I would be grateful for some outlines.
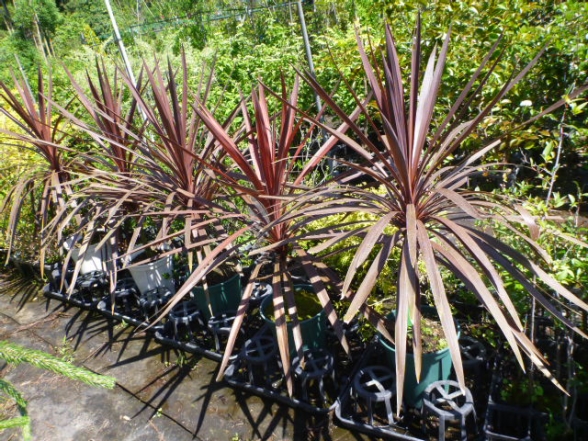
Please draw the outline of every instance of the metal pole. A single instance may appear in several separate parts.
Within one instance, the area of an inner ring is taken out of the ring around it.
[[[116,41],[119,47],[127,73],[133,85],[136,86],[136,80],[133,73],[130,62],[127,55],[126,49],[123,42],[119,31],[118,26],[111,7],[110,0],[104,0],[114,31]]]
[[[306,53],[307,60],[309,65],[309,71],[312,77],[316,79],[310,44],[305,21],[302,4],[301,0],[298,0],[297,3],[298,11],[303,37]],[[317,111],[320,113],[322,109],[321,101],[319,95],[315,91],[315,99],[317,107]]]

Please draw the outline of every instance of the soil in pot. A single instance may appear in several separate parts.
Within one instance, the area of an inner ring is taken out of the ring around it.
[[[295,300],[302,334],[304,350],[324,348],[326,345],[326,315],[316,295],[312,290],[312,286],[308,285],[295,285]],[[266,323],[268,323],[275,335],[276,329],[274,318],[273,297],[268,297],[262,302],[261,309],[261,314]],[[287,324],[290,352],[295,353],[295,348],[291,320],[287,315]]]

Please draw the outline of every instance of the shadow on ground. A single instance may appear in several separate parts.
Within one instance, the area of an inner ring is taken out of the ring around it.
[[[0,364],[0,376],[12,382],[28,401],[35,439],[47,441],[86,440],[155,440],[159,441],[208,440],[364,440],[369,438],[335,427],[328,417],[314,418],[310,415],[228,387],[224,383],[215,381],[218,363],[196,355],[183,353],[160,345],[146,332],[106,318],[98,313],[77,309],[43,297],[39,284],[5,275],[0,278],[0,338],[67,358],[96,372],[114,376],[118,386],[113,390],[98,389],[24,365],[16,366]],[[20,439],[16,432],[0,432],[0,439]]]

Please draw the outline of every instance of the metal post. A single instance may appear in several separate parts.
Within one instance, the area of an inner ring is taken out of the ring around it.
[[[306,26],[303,10],[302,4],[301,0],[298,0],[297,3],[298,11],[303,37],[306,53],[307,60],[309,65],[309,71],[313,78],[317,79],[316,78],[309,39]],[[315,99],[317,107],[317,111],[320,113],[322,109],[321,101],[319,95],[315,91]]]
[[[130,62],[127,55],[126,49],[123,42],[119,31],[118,26],[111,7],[110,0],[104,0],[114,31],[116,41],[119,47],[127,73],[133,85],[136,86],[136,80],[133,73]]]

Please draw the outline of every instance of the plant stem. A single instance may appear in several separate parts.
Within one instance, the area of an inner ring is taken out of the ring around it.
[[[563,143],[565,138],[564,123],[566,115],[566,110],[564,109],[560,122],[559,127],[560,125],[559,140],[557,150],[555,163],[550,174],[549,172],[550,178],[549,188],[545,200],[546,205],[548,206],[553,192],[553,189],[557,175],[558,170],[560,166],[561,153],[563,148]]]

